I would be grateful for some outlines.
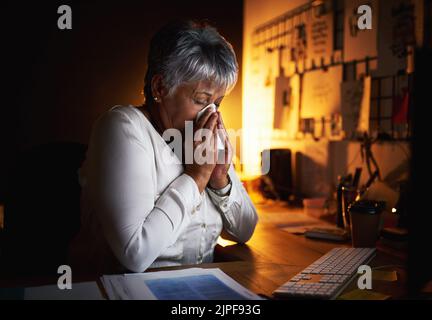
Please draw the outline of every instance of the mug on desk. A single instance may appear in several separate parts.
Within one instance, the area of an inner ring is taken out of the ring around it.
[[[382,217],[382,213],[385,207],[385,202],[381,201],[361,200],[352,203],[348,208],[351,224],[351,235],[353,247],[375,247],[379,235]]]

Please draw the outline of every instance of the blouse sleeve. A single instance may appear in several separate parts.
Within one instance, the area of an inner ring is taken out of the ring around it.
[[[212,201],[221,213],[224,227],[224,237],[240,243],[245,243],[250,239],[255,229],[258,220],[258,216],[255,208],[250,198],[236,174],[232,164],[228,172],[231,183],[231,188],[229,189],[228,194],[223,196],[214,191],[209,188],[207,188],[208,193]]]
[[[154,170],[154,154],[149,137],[140,132],[134,125],[127,115],[120,112],[112,111],[106,114],[95,124],[90,141],[87,156],[88,166],[88,181],[94,208],[101,224],[104,235],[116,258],[128,269],[134,272],[142,272],[150,266],[154,261],[166,248],[174,243],[181,232],[190,221],[190,215],[201,202],[202,197],[194,180],[186,174],[181,174],[168,186],[155,203],[156,181]]]

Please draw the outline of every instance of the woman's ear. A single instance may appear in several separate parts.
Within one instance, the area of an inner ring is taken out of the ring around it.
[[[153,76],[151,82],[151,87],[153,98],[156,102],[160,102],[160,101],[166,94],[166,90],[164,86],[163,81],[162,75],[158,74],[157,74]]]

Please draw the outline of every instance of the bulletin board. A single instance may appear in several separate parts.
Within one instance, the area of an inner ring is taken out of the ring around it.
[[[366,2],[359,0],[326,0],[306,3],[255,28],[252,37],[254,86],[266,88],[260,91],[262,114],[267,110],[272,115],[265,121],[273,123],[273,128],[286,132],[289,137],[300,138],[312,133],[314,139],[325,137],[334,140],[355,138],[359,131],[367,131],[373,136],[396,140],[409,138],[411,134],[409,114],[411,106],[411,75],[414,65],[410,68],[407,46],[417,44],[419,40],[418,31],[422,24],[420,12],[423,8],[421,0],[370,0]],[[365,4],[371,7],[372,19],[372,30],[362,30],[358,28],[358,7]],[[296,77],[295,86],[290,82]],[[367,87],[364,79],[368,78]],[[297,136],[293,131],[297,130]]]
[[[341,105],[341,97],[340,84],[342,81],[343,69],[341,65],[329,68],[325,71],[320,69],[304,73],[301,103],[301,118],[319,118],[323,116],[327,116],[341,111],[340,107]]]

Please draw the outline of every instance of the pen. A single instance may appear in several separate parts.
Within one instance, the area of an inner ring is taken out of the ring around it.
[[[357,188],[357,187],[359,183],[360,178],[362,170],[362,168],[356,168],[354,177],[353,182],[353,187]]]

